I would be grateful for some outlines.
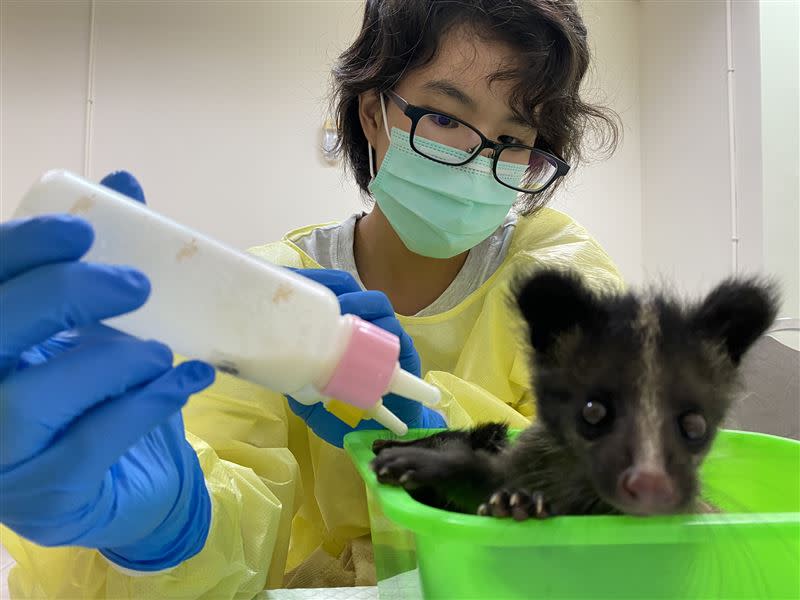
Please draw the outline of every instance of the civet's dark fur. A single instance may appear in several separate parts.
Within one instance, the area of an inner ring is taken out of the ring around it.
[[[538,420],[509,445],[504,424],[489,423],[467,431],[448,431],[415,442],[376,441],[373,467],[381,482],[405,486],[419,501],[457,511],[520,518],[565,514],[633,513],[637,514],[672,513],[701,510],[697,471],[736,392],[737,367],[746,351],[775,319],[777,295],[771,286],[754,279],[730,279],[721,284],[699,303],[687,305],[665,294],[597,294],[590,291],[575,274],[545,269],[523,280],[515,288],[516,305],[527,324]],[[643,489],[647,500],[621,492],[621,480],[647,471],[659,482]],[[587,403],[606,415],[593,425],[586,421]]]

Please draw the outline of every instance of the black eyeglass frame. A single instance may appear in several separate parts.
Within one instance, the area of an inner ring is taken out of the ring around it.
[[[462,166],[474,160],[485,149],[490,149],[493,153],[492,158],[493,162],[492,169],[493,176],[501,185],[526,194],[538,194],[543,192],[559,178],[564,176],[570,171],[570,165],[555,155],[542,149],[520,144],[505,144],[488,138],[481,132],[473,126],[458,118],[443,112],[412,105],[391,89],[384,92],[412,122],[409,136],[412,149],[426,159],[449,166]],[[420,120],[427,115],[441,115],[458,123],[475,132],[481,138],[481,144],[474,148],[470,157],[459,163],[451,163],[431,157],[419,150],[414,143],[415,131]],[[499,178],[497,174],[497,166],[501,152],[507,148],[525,149],[555,163],[556,171],[549,182],[542,188],[534,191],[510,185]]]

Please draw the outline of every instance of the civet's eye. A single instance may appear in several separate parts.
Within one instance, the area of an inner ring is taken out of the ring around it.
[[[707,430],[707,422],[703,415],[697,412],[692,411],[682,414],[679,418],[679,425],[682,435],[688,440],[692,442],[699,442],[706,438]]]
[[[603,421],[608,412],[604,404],[598,401],[590,401],[585,404],[582,410],[583,419],[590,425],[597,425]]]

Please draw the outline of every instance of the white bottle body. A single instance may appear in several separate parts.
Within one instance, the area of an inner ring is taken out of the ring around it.
[[[206,361],[220,369],[279,392],[290,394],[307,386],[324,387],[348,341],[349,332],[334,294],[322,285],[233,249],[172,221],[130,199],[65,171],[52,171],[44,175],[25,196],[15,216],[24,217],[53,213],[69,213],[87,220],[95,230],[95,241],[85,261],[135,267],[148,276],[153,290],[146,304],[135,312],[104,321],[109,325],[143,339],[156,339],[168,344],[177,354]]]

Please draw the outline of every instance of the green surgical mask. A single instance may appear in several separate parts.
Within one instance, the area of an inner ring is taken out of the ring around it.
[[[372,148],[368,148],[372,178],[368,188],[391,225],[408,249],[419,255],[441,259],[453,257],[476,246],[488,237],[501,225],[517,197],[517,192],[500,184],[494,178],[491,159],[481,156],[462,166],[445,165],[425,158],[411,148],[409,133],[394,127],[389,135],[390,145],[376,177],[372,165]],[[416,136],[414,144],[444,151],[453,150],[434,142]],[[527,166],[503,162],[499,167],[518,172],[521,180]]]

